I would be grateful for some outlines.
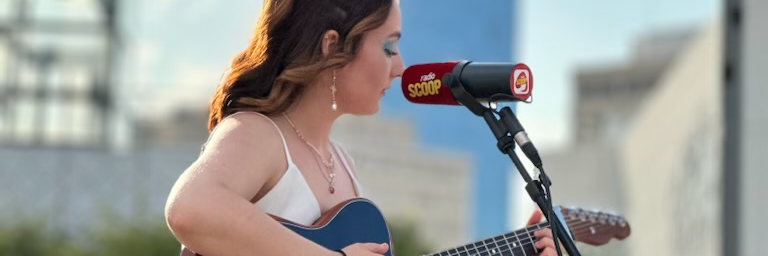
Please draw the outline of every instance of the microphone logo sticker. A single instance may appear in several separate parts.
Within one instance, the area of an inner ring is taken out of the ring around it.
[[[515,84],[515,93],[518,94],[524,94],[529,92],[528,82],[528,78],[527,77],[526,72],[520,72],[517,76]]]
[[[409,93],[408,96],[412,98],[422,97],[427,96],[431,96],[439,94],[442,84],[440,79],[436,79],[436,76],[434,72],[430,72],[429,74],[423,75],[420,78],[420,82],[410,84],[406,85]]]
[[[512,92],[515,97],[521,100],[527,100],[531,95],[532,91],[533,81],[530,70],[527,65],[520,63],[515,66],[513,70],[512,75],[510,78],[510,84],[512,88]]]
[[[434,72],[430,72],[430,73],[426,75],[422,75],[420,81],[422,82],[426,82],[432,80],[434,80],[436,76]]]

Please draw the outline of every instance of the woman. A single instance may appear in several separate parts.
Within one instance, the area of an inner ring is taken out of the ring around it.
[[[266,0],[253,38],[247,49],[235,57],[228,72],[216,90],[210,106],[209,127],[210,137],[199,157],[180,177],[170,193],[166,208],[167,223],[177,239],[189,249],[203,255],[346,255],[351,256],[380,255],[390,250],[386,244],[359,243],[351,245],[339,251],[331,251],[290,231],[268,216],[267,213],[302,224],[308,225],[336,204],[359,196],[359,187],[349,157],[345,151],[330,141],[329,135],[333,122],[343,114],[370,115],[378,111],[380,99],[395,77],[401,77],[404,67],[396,46],[400,36],[400,14],[397,0]],[[550,234],[540,229],[540,248],[547,247],[541,255],[553,255]]]

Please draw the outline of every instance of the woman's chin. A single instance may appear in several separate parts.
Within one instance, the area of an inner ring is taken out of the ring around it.
[[[367,106],[364,108],[358,108],[351,111],[346,112],[354,115],[359,115],[364,116],[369,115],[373,115],[379,112],[380,108],[378,101],[375,106]]]

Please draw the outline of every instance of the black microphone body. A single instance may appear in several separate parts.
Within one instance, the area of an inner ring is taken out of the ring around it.
[[[512,89],[509,82],[514,79],[512,77],[512,72],[516,64],[508,63],[495,63],[473,62],[468,62],[464,65],[458,65],[453,72],[467,91],[477,99],[483,101],[488,101],[490,97],[497,94],[512,95]]]

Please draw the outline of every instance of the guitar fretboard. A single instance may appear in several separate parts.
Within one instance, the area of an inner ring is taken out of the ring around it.
[[[430,256],[514,256],[521,256],[532,255],[538,253],[534,245],[535,239],[533,232],[542,228],[549,227],[549,223],[542,223],[534,225],[512,232],[480,241],[433,254],[427,255]]]

